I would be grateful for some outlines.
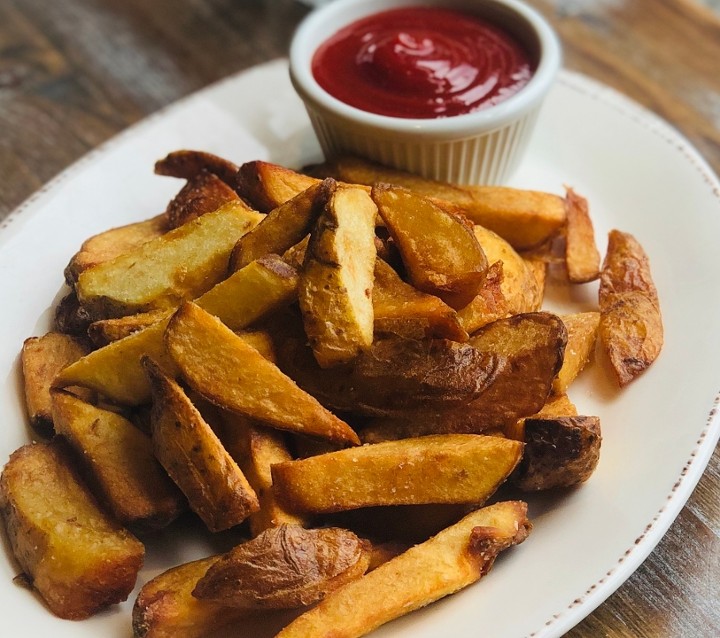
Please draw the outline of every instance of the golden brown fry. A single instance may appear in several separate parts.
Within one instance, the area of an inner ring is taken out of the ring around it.
[[[306,335],[320,366],[326,368],[349,362],[373,342],[373,313],[372,294],[376,253],[374,241],[374,231],[377,208],[365,190],[348,187],[337,188],[331,183],[326,186],[330,192],[324,207],[312,230],[299,280],[298,299]]]
[[[55,615],[68,619],[85,619],[108,606],[125,600],[132,590],[144,556],[144,546],[97,506],[91,494],[74,471],[65,449],[57,441],[25,445],[12,454],[0,477],[0,508],[12,550],[20,566]]]
[[[457,591],[478,580],[490,570],[498,553],[513,545],[523,542],[531,528],[525,503],[508,501],[475,511],[429,540],[408,550],[357,580],[350,583],[330,594],[314,608],[300,616],[278,634],[276,638],[356,638],[366,634],[387,622]]]
[[[88,326],[87,331],[89,337],[96,346],[101,347],[136,333],[167,317],[168,312],[164,310],[157,310],[115,318],[98,320],[93,322]]]
[[[52,402],[50,394],[50,388],[53,380],[60,371],[68,365],[78,360],[88,352],[88,348],[80,341],[69,335],[51,332],[39,337],[31,337],[24,341],[21,356],[21,361],[23,374],[25,402],[31,425],[41,436],[51,436],[53,432]],[[87,390],[77,388],[76,392],[88,400],[93,396]]]
[[[114,412],[98,408],[66,392],[54,390],[52,394],[53,416],[57,433],[63,436],[74,450],[96,495],[109,509],[120,523],[140,529],[158,529],[166,526],[186,509],[185,499],[169,478],[154,456],[150,438],[124,417]]]
[[[236,185],[238,193],[258,211],[266,213],[290,200],[301,192],[318,183],[318,179],[301,174],[279,165],[261,161],[253,161],[242,164],[238,172]]]
[[[170,202],[165,210],[167,230],[176,228],[198,217],[216,210],[227,203],[236,202],[244,205],[235,191],[216,175],[204,169],[197,174],[189,178],[186,184]]]
[[[145,584],[140,591],[134,604],[132,614],[133,638],[202,638],[215,631],[242,621],[254,614],[250,610],[231,608],[209,601],[196,599],[191,593],[197,582],[220,557],[214,556],[183,564],[163,572]]]
[[[289,609],[313,604],[341,586],[362,576],[370,564],[371,544],[359,538],[350,531],[335,527],[308,530],[296,525],[283,525],[266,531],[259,536],[237,546],[214,562],[195,587],[193,595],[202,600],[211,600],[231,607],[266,609]]]
[[[164,158],[155,163],[154,172],[159,175],[170,176],[190,180],[203,171],[217,175],[224,183],[234,187],[238,166],[231,161],[208,152],[193,150],[179,150],[170,153]]]
[[[601,341],[612,365],[619,385],[623,387],[649,367],[659,355],[663,345],[663,326],[657,291],[651,276],[649,260],[643,248],[632,235],[616,230],[609,232],[607,251],[600,276],[599,302],[601,315],[599,333]]]
[[[459,210],[471,221],[492,230],[502,236],[517,249],[526,249],[540,244],[560,231],[565,221],[565,214],[562,197],[548,193],[503,187],[475,186],[463,186],[430,180],[407,172],[388,168],[356,158],[348,157],[334,161],[326,173],[345,182],[372,186],[378,183],[392,184],[406,188],[424,196],[446,203]]]
[[[190,507],[199,515],[210,531],[217,532],[239,524],[259,508],[258,498],[242,472],[177,382],[165,375],[161,369],[148,358],[144,358],[143,362],[152,390],[153,403],[152,414],[152,442],[155,455],[170,476],[187,497]]]
[[[123,254],[84,270],[79,276],[76,288],[80,302],[98,319],[158,309],[171,309],[183,300],[197,297],[211,288],[225,276],[230,253],[238,238],[259,223],[263,216],[236,202],[230,202],[215,212],[209,213]]]
[[[525,449],[522,460],[509,480],[522,490],[533,491],[574,486],[587,480],[597,467],[601,444],[600,419],[593,416],[565,416],[548,418],[527,418],[524,423],[524,433]]]
[[[568,339],[562,367],[553,383],[553,393],[558,394],[563,394],[589,361],[594,351],[600,319],[600,312],[583,312],[561,317],[568,331]]]
[[[239,239],[232,252],[230,259],[230,272],[238,270],[252,261],[268,254],[277,254],[281,255],[303,240],[308,234],[335,187],[334,180],[327,180],[309,187],[288,201],[271,210],[257,227]]]
[[[94,389],[116,402],[126,405],[141,405],[150,399],[150,388],[140,363],[142,356],[147,355],[169,372],[176,370],[172,361],[165,351],[163,335],[170,316],[140,331],[91,353],[66,368],[55,378],[54,385],[58,388],[76,384]],[[239,330],[290,303],[296,298],[297,278],[295,271],[276,256],[268,256],[250,264],[221,282],[197,300],[198,305],[218,317],[233,330]]]
[[[272,466],[273,481],[278,499],[294,511],[324,513],[382,505],[421,504],[475,504],[484,502],[508,476],[520,459],[523,445],[518,442],[492,437],[459,434],[430,436],[393,441],[333,452]]]
[[[167,349],[189,385],[206,398],[219,406],[262,421],[270,426],[331,440],[343,445],[360,443],[358,437],[349,426],[322,406],[313,397],[302,390],[287,376],[218,320],[194,304],[185,302],[174,315],[166,331],[165,340]]]
[[[404,282],[396,272],[385,261],[378,257],[375,264],[373,293],[372,298],[374,318],[374,331],[380,333],[389,333],[412,339],[433,338],[444,338],[463,343],[469,336],[460,324],[456,311],[445,303],[438,297],[424,293]]]
[[[241,415],[223,411],[218,431],[218,435],[223,445],[238,464],[256,493],[260,503],[260,509],[249,516],[250,531],[252,536],[256,536],[265,530],[284,524],[295,525],[303,525],[307,522],[301,515],[290,512],[277,501],[272,483],[271,465],[293,460],[281,432],[264,427]]]
[[[373,187],[372,197],[400,253],[411,283],[420,290],[437,296],[455,309],[464,307],[477,295],[483,283],[489,262],[473,231],[472,225],[461,217],[448,212],[431,201],[408,190],[381,184]]]
[[[64,272],[66,282],[71,286],[75,286],[81,273],[90,268],[111,260],[150,241],[163,235],[167,230],[165,215],[159,215],[153,218],[104,231],[85,240],[80,249],[71,259]]]
[[[547,262],[543,260],[534,258],[523,258],[535,281],[535,295],[534,300],[529,303],[528,312],[536,312],[542,309],[545,292],[547,277]]]
[[[457,317],[462,326],[468,333],[472,333],[489,324],[508,315],[510,306],[503,290],[504,268],[502,261],[495,261],[488,269],[485,280],[476,297],[467,305],[458,311]]]
[[[573,283],[585,283],[598,278],[600,270],[600,255],[596,246],[594,231],[587,200],[578,194],[571,188],[567,188],[565,203],[567,213],[566,230],[566,267],[569,281]]]

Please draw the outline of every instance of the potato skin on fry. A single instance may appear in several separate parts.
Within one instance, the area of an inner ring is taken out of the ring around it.
[[[211,153],[203,151],[183,149],[169,153],[166,157],[155,163],[154,172],[157,174],[190,180],[204,170],[215,175],[228,185],[234,185],[235,180],[238,169],[237,165],[226,159]]]
[[[234,607],[265,609],[288,609],[310,605],[320,600],[329,592],[363,575],[369,566],[371,551],[370,543],[359,538],[350,531],[335,527],[308,530],[296,525],[283,525],[265,531],[255,538],[235,547],[216,561],[198,582],[192,594],[196,597]]]
[[[607,252],[600,275],[599,299],[601,316],[599,332],[601,341],[612,365],[619,385],[623,387],[647,369],[659,355],[663,345],[664,333],[657,290],[651,276],[649,260],[643,248],[632,235],[616,230],[609,232]]]
[[[62,618],[78,620],[89,617],[107,606],[124,601],[133,588],[144,557],[143,545],[98,507],[89,490],[74,471],[66,450],[57,439],[49,443],[27,444],[12,454],[0,477],[0,508],[13,552],[21,567],[53,613]]]

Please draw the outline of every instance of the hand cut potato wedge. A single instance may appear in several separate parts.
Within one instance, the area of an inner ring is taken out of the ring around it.
[[[444,338],[459,342],[467,341],[468,336],[459,321],[456,311],[445,303],[438,297],[421,292],[409,284],[405,283],[389,264],[378,257],[375,262],[374,282],[372,296],[374,320],[374,332],[379,333],[388,333],[411,339],[436,338]]]
[[[208,290],[225,276],[229,255],[238,238],[258,224],[263,216],[236,202],[232,202],[212,213],[208,213],[119,256],[86,269],[79,275],[76,290],[81,303],[98,319],[158,309],[170,309],[178,305],[182,300],[195,298]]]
[[[153,401],[152,414],[152,442],[155,455],[170,476],[187,497],[190,507],[199,515],[210,531],[217,532],[237,525],[260,508],[257,496],[240,469],[180,386],[148,358],[143,358],[143,364],[151,384]]]
[[[368,568],[371,555],[371,545],[348,530],[335,527],[307,530],[294,524],[265,530],[260,536],[237,546],[215,561],[194,588],[193,595],[202,600],[211,600],[228,606],[253,609],[288,609],[310,605],[320,600],[331,591],[362,576]]]
[[[632,235],[614,229],[608,236],[608,246],[600,277],[599,299],[600,309],[600,338],[613,368],[619,385],[625,386],[650,366],[659,355],[663,345],[664,333],[657,291],[651,275],[649,260],[643,248]]]
[[[257,227],[239,239],[232,252],[230,259],[230,270],[234,271],[267,254],[282,254],[297,244],[308,234],[335,187],[334,180],[327,180],[309,187],[288,201],[271,210]]]
[[[325,187],[331,190],[312,230],[299,280],[298,299],[306,335],[319,364],[325,368],[349,362],[372,343],[374,322],[372,295],[376,254],[374,232],[377,209],[371,198],[364,190],[350,187],[336,187],[333,181]]]
[[[567,329],[568,339],[562,367],[553,383],[553,392],[557,394],[564,394],[570,385],[586,365],[594,352],[600,319],[600,314],[596,312],[583,312],[561,317]]]
[[[182,375],[191,387],[212,402],[224,408],[261,421],[270,426],[327,439],[343,445],[360,443],[354,431],[343,421],[323,407],[313,397],[302,390],[289,378],[217,319],[193,303],[185,303],[173,316],[164,335],[167,349]]]
[[[89,484],[94,493],[122,524],[137,529],[159,529],[166,526],[188,508],[183,496],[169,478],[153,454],[151,439],[132,423],[121,415],[92,405],[66,392],[55,390],[52,395],[53,415],[57,433],[63,436],[74,450],[85,472]]]
[[[197,174],[189,178],[186,184],[170,202],[165,210],[167,230],[176,228],[198,217],[216,210],[227,204],[234,202],[244,205],[235,191],[216,175],[204,169]]]
[[[360,578],[331,593],[315,607],[301,615],[278,634],[277,638],[359,638],[385,623],[455,592],[477,581],[490,570],[498,554],[509,547],[524,541],[531,528],[523,502],[506,501],[475,511],[422,544],[415,546]]]
[[[167,371],[175,370],[172,360],[166,353],[163,341],[163,335],[170,317],[165,314],[163,319],[127,337],[90,353],[62,371],[54,380],[54,387],[77,385],[92,388],[109,398],[123,405],[141,405],[150,399],[150,388],[140,362],[144,355],[149,356]],[[221,282],[197,300],[198,305],[218,317],[233,330],[239,330],[293,301],[297,293],[297,276],[294,270],[275,255],[269,255],[250,264]]]
[[[166,318],[169,312],[165,310],[155,310],[142,313],[127,315],[122,317],[98,320],[91,323],[87,329],[87,333],[94,345],[101,347],[129,336],[147,328],[156,323]]]
[[[430,436],[381,443],[328,453],[300,460],[277,464],[272,467],[273,483],[279,500],[295,512],[325,513],[382,505],[443,503],[450,504],[478,504],[484,502],[515,468],[522,455],[522,443],[501,438],[459,434]]]
[[[566,204],[567,216],[565,236],[566,242],[566,266],[569,281],[573,283],[583,283],[597,279],[600,269],[600,256],[595,243],[594,229],[589,213],[587,200],[568,187],[565,200]]]
[[[393,184],[413,191],[420,195],[451,204],[458,209],[471,221],[492,230],[502,236],[517,249],[526,249],[542,243],[560,231],[565,221],[565,214],[562,198],[549,193],[494,186],[463,186],[430,180],[404,171],[393,169],[352,157],[344,157],[332,162],[326,173],[341,181],[372,186],[379,183]]]
[[[132,615],[133,638],[203,638],[213,632],[237,623],[239,624],[254,613],[250,610],[228,607],[211,601],[201,600],[193,596],[192,592],[197,582],[220,557],[212,556],[180,565],[163,572],[143,585],[134,603]]]
[[[306,189],[318,183],[318,179],[304,175],[290,169],[272,163],[261,161],[253,161],[242,164],[237,175],[237,191],[241,196],[260,212],[267,213],[290,200]]]
[[[419,290],[438,296],[449,305],[457,309],[467,305],[478,293],[485,278],[488,262],[484,252],[474,234],[472,225],[461,217],[448,212],[431,201],[408,190],[382,184],[372,187],[372,197],[378,207],[378,211],[399,250],[410,281]]]
[[[234,186],[239,166],[230,161],[209,152],[194,150],[178,150],[170,153],[164,158],[155,163],[154,170],[156,174],[191,180],[203,171],[217,175],[221,180],[230,186]]]
[[[22,347],[21,358],[25,404],[31,425],[41,435],[47,437],[53,435],[52,400],[50,394],[50,388],[53,380],[62,369],[78,360],[88,352],[86,345],[72,336],[54,332],[50,332],[40,337],[32,337],[25,340]],[[89,400],[93,394],[87,390],[77,388],[76,392]]]
[[[0,508],[13,552],[23,570],[53,613],[62,618],[71,619],[87,618],[105,607],[124,601],[132,590],[144,557],[144,545],[99,508],[87,487],[79,478],[65,449],[57,440],[49,443],[28,444],[12,454],[0,477]]]

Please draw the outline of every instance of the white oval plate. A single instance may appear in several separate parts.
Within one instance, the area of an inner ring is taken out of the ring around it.
[[[508,638],[560,636],[610,595],[648,555],[681,509],[705,468],[720,433],[715,411],[720,376],[719,295],[720,184],[696,151],[672,128],[621,95],[582,76],[564,72],[548,100],[527,156],[513,181],[514,185],[562,193],[566,183],[589,198],[600,248],[604,251],[607,230],[617,228],[634,233],[650,256],[664,314],[666,346],[655,366],[620,393],[600,365],[584,373],[570,392],[581,413],[600,415],[605,439],[598,471],[584,487],[560,495],[529,498],[535,529],[524,544],[505,553],[485,580],[454,596],[380,628],[374,635],[419,638],[443,636]],[[0,233],[0,375],[4,381],[0,389],[1,461],[30,438],[22,405],[18,355],[23,339],[49,329],[53,305],[63,292],[62,270],[83,239],[104,229],[158,214],[181,185],[177,180],[152,175],[153,162],[173,149],[196,148],[216,153],[238,162],[264,158],[295,167],[320,158],[304,112],[287,79],[286,61],[279,60],[230,78],[180,102],[128,130],[72,166],[3,221]],[[0,562],[0,592],[3,602],[3,634],[40,638],[89,637],[124,638],[130,635],[130,601],[87,621],[72,622],[55,619],[32,594],[11,582],[17,570],[5,540],[6,559]],[[169,566],[213,550],[195,527],[151,542],[139,585]],[[552,306],[578,310],[594,308],[597,286],[579,286],[573,296],[554,294]],[[254,636],[274,635],[258,629]]]

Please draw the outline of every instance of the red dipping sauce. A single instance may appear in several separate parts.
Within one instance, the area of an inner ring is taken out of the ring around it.
[[[381,12],[359,20],[342,29],[323,43],[316,52],[312,61],[312,71],[316,80],[324,90],[344,103],[371,113],[402,118],[430,119],[465,114],[483,109],[507,99],[528,83],[536,69],[529,53],[513,36],[501,28],[473,15],[447,9],[428,7],[408,7]]]

